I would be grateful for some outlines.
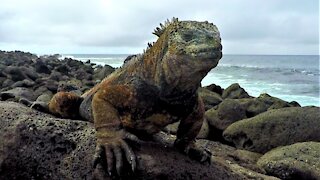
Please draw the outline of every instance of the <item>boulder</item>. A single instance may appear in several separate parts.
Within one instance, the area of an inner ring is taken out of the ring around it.
[[[311,106],[309,107],[292,107],[270,110],[251,118],[238,121],[232,124],[223,132],[223,136],[226,140],[235,144],[237,148],[244,149],[255,152],[264,153],[276,147],[293,144],[298,142],[311,141],[320,141],[320,108]]]
[[[204,139],[208,138],[210,131],[207,119],[204,119],[200,130],[197,136],[198,139]]]
[[[44,102],[49,103],[49,102],[53,96],[52,92],[50,91],[46,91],[48,92],[44,93],[37,97],[36,101],[39,102]]]
[[[54,118],[53,116],[41,113],[16,103],[6,103],[0,102],[0,136],[1,140],[0,145],[0,179],[89,179],[92,170],[91,166],[92,160],[92,156],[84,156],[93,154],[94,148],[89,148],[94,146],[94,130],[91,125],[85,122],[73,121],[66,121]]]
[[[205,115],[208,121],[209,125],[214,127],[220,130],[225,130],[228,126],[237,121],[246,118],[246,111],[245,107],[241,105],[238,101],[231,99],[227,99],[218,105],[217,109],[211,109],[205,112]]]
[[[85,80],[92,80],[92,75],[88,73],[83,69],[80,69],[76,70],[73,74],[74,77],[78,79]]]
[[[5,74],[8,74],[8,76],[11,80],[16,81],[20,81],[25,79],[28,78],[24,73],[20,67],[13,66],[9,66],[5,68],[4,71]]]
[[[278,177],[282,179],[303,179],[307,180],[312,179],[320,179],[320,142],[304,142],[302,143],[298,143],[291,145],[277,148],[272,150],[268,152],[259,159],[257,163],[260,167],[264,169],[269,174]]]
[[[204,87],[205,88],[220,95],[222,95],[224,89],[220,87],[221,86],[214,84],[209,85]]]
[[[246,115],[248,118],[253,117],[263,112],[274,109],[278,109],[286,107],[299,107],[301,106],[297,103],[284,101],[284,100],[271,96],[268,94],[264,93],[265,94],[261,94],[259,97],[255,98],[249,98],[237,99],[234,101],[239,101],[239,102],[246,110]]]
[[[34,81],[35,80],[39,78],[40,76],[34,69],[33,67],[20,67],[22,72],[24,73],[26,77]]]
[[[207,119],[211,128],[216,130],[216,129],[221,131],[225,130],[228,126],[237,121],[244,119],[253,117],[263,112],[274,109],[278,109],[286,107],[293,107],[298,105],[290,103],[275,97],[273,97],[267,94],[261,94],[259,97],[255,98],[230,99],[226,99],[222,102],[216,107],[209,110],[205,113]],[[223,134],[221,133],[220,137]]]
[[[31,80],[27,79],[23,79],[25,80],[15,82],[15,83],[10,86],[12,87],[31,87],[35,85],[35,82]]]
[[[250,98],[251,96],[241,87],[240,86],[238,83],[235,83],[231,85],[223,91],[222,96],[223,100],[224,99],[228,98],[233,99]]]
[[[11,89],[7,91],[1,92],[0,95],[1,100],[3,101],[11,99],[15,101],[17,101],[22,98],[29,99],[27,100],[33,101],[37,98],[36,97],[33,91],[27,88],[21,87],[16,87],[18,88]]]
[[[54,69],[57,71],[63,74],[64,75],[68,75],[70,71],[70,68],[65,64],[61,64],[57,65],[58,66]]]
[[[204,140],[198,140],[197,143],[198,146],[206,149],[212,152],[212,156],[211,161],[217,163],[226,168],[232,172],[243,177],[243,179],[266,179],[270,180],[279,179],[275,177],[265,175],[264,169],[260,168],[256,163],[261,156],[261,154],[248,151],[244,150],[239,150],[233,147],[223,144],[219,142]],[[209,179],[216,179],[216,177],[208,178]]]
[[[44,82],[44,87],[45,87],[52,92],[55,93],[57,92],[58,86],[59,85],[57,81],[52,80],[48,79],[48,80]]]
[[[222,101],[222,99],[220,95],[207,89],[203,88],[199,88],[198,91],[199,96],[201,97],[204,103],[205,107],[206,111],[207,110],[221,103]]]
[[[204,118],[203,123],[199,132],[197,136],[198,139],[207,139],[209,135],[209,128],[208,123],[206,119],[205,120]],[[180,121],[173,123],[166,126],[163,130],[165,132],[169,134],[176,135],[177,133],[178,128],[180,123]]]
[[[39,73],[41,73],[50,74],[51,72],[51,71],[43,60],[39,58],[34,64],[35,71]]]
[[[105,65],[105,66],[95,69],[93,76],[93,79],[96,80],[101,80],[108,76],[110,74],[115,71],[115,67],[114,69],[113,67],[109,65]]]
[[[11,89],[11,87],[15,82],[13,80],[9,79],[5,79],[2,84],[2,88],[1,91],[3,91]]]
[[[67,92],[78,91],[79,89],[80,88],[75,85],[67,82],[60,82],[58,86],[58,91],[63,91]]]
[[[82,121],[53,118],[53,116],[38,112],[19,104],[11,102],[0,102],[0,179],[92,179],[93,170],[92,163],[92,159],[95,147],[95,131],[92,123]],[[140,148],[134,148],[138,160],[137,169],[134,175],[129,174],[121,179],[217,179],[247,179],[251,178],[260,179],[278,179],[260,173],[244,167],[238,164],[230,158],[230,160],[224,159],[226,156],[219,158],[212,158],[212,164],[202,164],[194,161],[172,148],[172,142],[174,136],[159,134],[160,139],[156,137],[154,142],[146,142],[142,143]],[[220,147],[221,151],[215,156],[221,156],[218,154],[226,154],[226,149],[230,149],[231,154],[234,148],[219,144],[213,145],[208,141],[203,140],[200,144],[212,150],[213,155],[216,151],[216,147]],[[95,175],[101,175],[100,171],[95,171]]]
[[[66,65],[74,69],[79,69],[83,67],[84,65],[84,63],[80,61],[72,59],[73,58],[65,58],[64,60],[66,63]]]
[[[43,86],[41,86],[37,88],[34,90],[34,92],[37,97],[41,96],[42,94],[46,94],[51,93],[52,95],[52,92],[45,87]]]
[[[5,77],[1,77],[0,75],[0,88],[3,87],[3,83],[8,79]]]
[[[63,75],[61,75],[63,74],[57,71],[53,70],[50,75],[49,78],[50,79],[56,81],[60,81],[61,80]]]
[[[300,104],[294,101],[292,102],[288,102],[278,98],[270,96],[270,95],[266,93],[262,93],[257,99],[268,105],[271,105],[268,108],[268,110],[274,109],[278,109],[286,107],[301,107]]]

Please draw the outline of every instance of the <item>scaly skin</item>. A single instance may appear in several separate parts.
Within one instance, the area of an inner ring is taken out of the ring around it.
[[[137,142],[140,138],[149,137],[150,135],[158,132],[167,125],[180,120],[175,146],[183,152],[202,161],[208,160],[209,156],[206,152],[199,150],[195,147],[193,142],[201,127],[203,119],[204,111],[203,102],[197,95],[196,91],[200,85],[201,81],[210,70],[217,65],[222,55],[222,49],[220,36],[217,28],[212,24],[207,22],[185,21],[179,21],[174,18],[172,22],[168,22],[164,25],[160,24],[161,28],[157,28],[154,33],[160,38],[151,46],[151,44],[144,54],[133,57],[125,63],[123,67],[107,77],[104,80],[82,96],[83,101],[80,107],[80,115],[87,120],[93,120],[96,129],[97,145],[97,151],[95,165],[99,164],[105,164],[108,173],[122,175],[123,161],[128,161],[134,172],[136,165],[136,158],[131,148],[127,143],[128,140]]]

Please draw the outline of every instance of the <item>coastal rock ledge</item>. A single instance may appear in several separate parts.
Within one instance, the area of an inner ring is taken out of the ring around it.
[[[93,170],[92,165],[92,161],[95,145],[95,131],[91,123],[82,121],[56,118],[50,115],[39,112],[17,103],[11,102],[0,102],[0,179],[49,179],[53,180],[64,179],[92,179]],[[257,169],[255,165],[256,160],[253,161],[248,158],[241,158],[237,157],[235,148],[210,141],[204,140],[199,140],[199,144],[205,144],[207,149],[212,150],[212,164],[200,164],[179,153],[174,149],[170,145],[174,136],[163,134],[161,136],[163,141],[149,142],[142,144],[140,148],[135,149],[138,159],[138,165],[136,175],[129,175],[122,179],[278,179],[271,176],[270,177],[250,169]],[[249,166],[249,162],[254,163]]]

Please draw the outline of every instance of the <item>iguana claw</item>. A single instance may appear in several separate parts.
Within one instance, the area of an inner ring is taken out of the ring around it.
[[[123,175],[124,161],[127,161],[131,167],[133,173],[136,169],[136,157],[132,149],[127,143],[124,139],[128,140],[133,141],[137,143],[141,141],[134,135],[124,131],[122,131],[118,134],[122,136],[117,136],[113,138],[98,139],[98,140],[94,157],[93,166],[95,169],[99,163],[100,164],[102,165],[109,176],[113,176],[114,175],[119,176]]]
[[[182,141],[176,140],[174,144],[176,148],[184,153],[189,157],[192,159],[193,159],[202,163],[206,163],[207,161],[210,165],[211,161],[211,157],[212,153],[209,150],[200,148],[201,147],[197,147],[194,142],[190,142],[189,144],[186,144]]]

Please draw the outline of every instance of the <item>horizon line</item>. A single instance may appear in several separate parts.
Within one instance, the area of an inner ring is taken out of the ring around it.
[[[236,55],[238,56],[245,55],[243,56],[248,55],[262,55],[269,56],[267,55],[274,56],[291,56],[289,55],[294,56],[320,56],[320,54],[248,54],[250,53],[246,54],[240,54],[234,53],[236,54],[231,53],[227,53],[222,55]],[[139,53],[60,53],[62,54],[58,53],[56,54],[63,55],[130,55],[141,54]],[[46,55],[51,55],[49,54],[43,54]]]
[[[129,55],[142,54],[140,53],[37,53],[28,51],[20,50],[1,50],[0,48],[0,51],[9,52],[20,51],[22,52],[34,54],[39,56],[46,55]],[[320,56],[320,53],[316,54],[261,54],[257,54],[251,53],[253,54],[247,53],[244,54],[240,53],[226,53],[222,55],[234,55],[241,56],[252,55],[269,56]]]

